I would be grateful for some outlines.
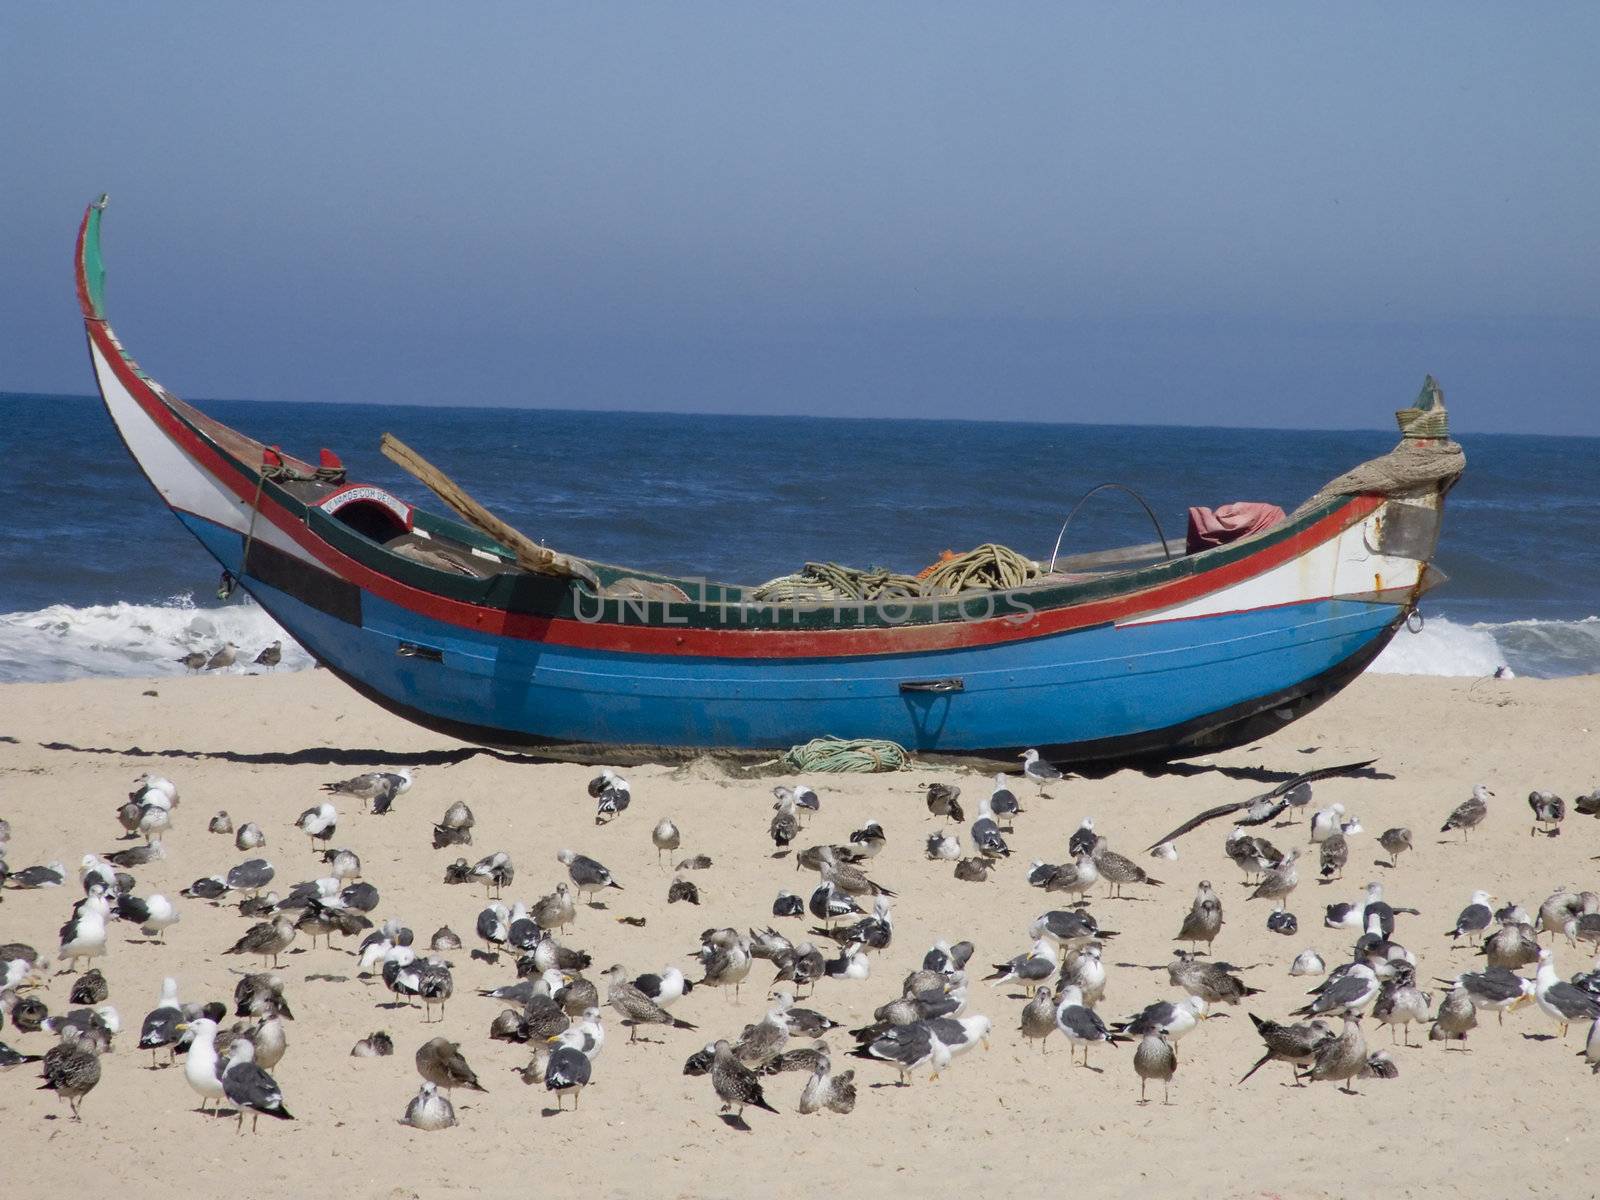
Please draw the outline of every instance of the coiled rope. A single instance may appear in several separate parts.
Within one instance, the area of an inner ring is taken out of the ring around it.
[[[841,773],[852,772],[869,773],[897,771],[909,766],[910,754],[901,746],[891,741],[879,739],[845,739],[822,737],[790,749],[778,761],[790,770],[807,773]]]
[[[867,601],[956,595],[964,591],[1006,589],[1021,586],[1041,574],[1038,564],[1006,546],[988,543],[960,555],[949,556],[917,575],[896,573],[883,568],[854,568],[835,563],[808,562],[800,571],[773,579],[752,590],[752,599],[761,602],[789,602],[835,600]]]

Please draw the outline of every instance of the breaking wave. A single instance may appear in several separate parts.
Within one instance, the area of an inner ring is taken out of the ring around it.
[[[1459,624],[1443,618],[1431,617],[1419,633],[1400,632],[1370,669],[1374,673],[1469,677],[1490,676],[1504,666],[1519,676],[1550,678],[1600,672],[1600,617],[1592,616],[1577,621],[1529,620]]]
[[[211,653],[231,641],[238,647],[238,663],[224,670],[235,673],[263,671],[252,660],[273,641],[282,641],[282,661],[275,671],[311,668],[313,661],[264,610],[250,602],[210,608],[197,608],[191,596],[181,595],[156,605],[124,603],[78,607],[57,604],[37,611],[0,614],[0,682],[46,682],[88,677],[155,677],[187,673],[179,659],[193,652]]]

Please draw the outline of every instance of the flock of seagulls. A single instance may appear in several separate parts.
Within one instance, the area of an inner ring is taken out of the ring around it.
[[[282,640],[275,640],[250,659],[247,651],[242,651],[233,641],[228,641],[214,651],[192,651],[175,660],[191,672],[200,672],[221,670],[249,660],[255,665],[270,668],[277,666],[282,660]]]
[[[120,925],[136,928],[157,955],[188,904],[233,905],[249,925],[219,952],[244,961],[232,999],[187,997],[170,976],[138,1028],[137,1048],[157,1071],[178,1061],[199,1113],[228,1111],[257,1133],[261,1117],[296,1119],[273,1072],[290,1046],[285,1023],[294,1020],[281,960],[302,945],[355,959],[357,981],[393,1013],[414,1012],[418,1091],[395,1102],[402,1124],[428,1132],[457,1126],[456,1092],[488,1093],[458,1042],[423,1035],[455,1000],[462,961],[515,968],[514,981],[463,989],[484,1001],[489,1039],[527,1046],[531,1058],[516,1074],[566,1112],[596,1080],[610,1022],[628,1029],[624,1048],[682,1038],[685,1076],[705,1076],[725,1121],[745,1129],[746,1112],[781,1114],[769,1094],[787,1073],[802,1075],[798,1113],[850,1114],[858,1102],[857,1070],[893,1087],[952,1071],[957,1060],[1005,1031],[1047,1056],[1058,1034],[1081,1069],[1126,1045],[1140,1103],[1170,1103],[1184,1039],[1263,991],[1223,957],[1229,927],[1222,889],[1205,879],[1174,919],[1166,994],[1119,1018],[1108,1010],[1107,944],[1119,936],[1091,914],[1092,903],[1140,896],[1163,904],[1164,885],[1085,817],[1056,861],[1004,866],[1026,814],[1007,775],[983,781],[968,824],[961,788],[946,780],[925,785],[927,863],[953,865],[955,880],[1040,890],[1039,915],[977,961],[973,941],[943,939],[900,961],[893,889],[878,870],[891,828],[868,818],[840,842],[804,843],[823,798],[799,782],[774,787],[766,825],[779,882],[815,875],[796,891],[781,890],[758,922],[704,928],[697,949],[641,971],[617,961],[600,971],[577,930],[654,883],[621,879],[596,856],[562,846],[532,869],[555,883],[534,898],[507,900],[520,875],[507,850],[446,864],[442,884],[484,889],[469,943],[444,923],[425,939],[392,914],[346,841],[356,810],[384,818],[417,781],[411,769],[331,781],[292,824],[320,873],[291,884],[265,856],[262,827],[217,812],[206,828],[252,857],[196,879],[175,899],[139,888],[135,871],[166,858],[162,840],[178,817],[180,789],[168,778],[145,774],[115,813],[130,847],[65,865],[6,866],[11,826],[0,820],[0,879],[7,887],[77,891],[51,953],[20,942],[0,946],[0,1013],[21,1039],[53,1038],[42,1054],[0,1042],[0,1070],[32,1065],[78,1121],[123,1025],[109,998],[117,958],[139,952],[112,935]],[[1558,888],[1532,912],[1474,889],[1450,929],[1417,935],[1471,943],[1486,962],[1425,987],[1417,950],[1398,940],[1400,918],[1418,916],[1371,882],[1354,901],[1324,905],[1321,924],[1353,937],[1348,958],[1330,967],[1313,949],[1293,954],[1289,974],[1316,981],[1302,1006],[1276,1020],[1249,1012],[1263,1050],[1238,1083],[1273,1062],[1288,1064],[1295,1086],[1395,1078],[1414,1026],[1448,1050],[1463,1050],[1484,1016],[1534,1006],[1560,1038],[1585,1027],[1584,1057],[1600,1073],[1600,965],[1564,979],[1555,965],[1555,942],[1600,947],[1600,894]],[[1371,761],[1299,775],[1264,794],[1205,811],[1146,848],[1158,862],[1176,859],[1181,839],[1218,817],[1236,818],[1217,848],[1242,871],[1245,900],[1277,932],[1297,930],[1292,904],[1314,856],[1321,881],[1338,882],[1362,825],[1342,803],[1311,809],[1313,782],[1365,772]],[[687,838],[671,815],[632,818],[633,786],[609,768],[588,784],[599,839],[649,837],[663,875]],[[1439,832],[1467,837],[1493,821],[1492,792],[1481,786],[1448,813]],[[455,799],[431,829],[432,849],[471,845],[478,825],[467,803]],[[842,987],[879,999],[871,1021],[850,1030],[827,1011]],[[1567,805],[1551,792],[1529,794],[1533,835],[1560,836]],[[1039,801],[1066,787],[1062,773],[1029,750],[1021,773]],[[673,865],[667,901],[701,903],[689,874],[713,865],[696,854]],[[355,1041],[352,1057],[389,1057],[405,1037],[378,1030]],[[1393,865],[1413,847],[1409,829],[1388,828],[1377,839]],[[748,988],[765,1010],[741,1029],[725,1015]],[[1307,844],[1280,850],[1266,833],[1300,825]],[[67,1006],[51,1005],[52,965],[67,981]],[[1600,816],[1600,789],[1574,802],[1577,813]],[[1389,1047],[1368,1040],[1380,1025],[1390,1028]]]

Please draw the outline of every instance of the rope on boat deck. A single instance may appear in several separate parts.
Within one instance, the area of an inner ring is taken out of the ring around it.
[[[854,568],[835,563],[808,562],[800,571],[768,581],[754,590],[751,599],[764,602],[786,602],[837,599],[866,601],[954,595],[970,590],[1002,590],[1022,586],[1040,574],[1040,565],[1009,547],[988,543],[959,555],[949,554],[917,575],[895,573],[883,568]]]
[[[875,773],[901,770],[909,765],[910,755],[903,746],[885,739],[845,739],[822,737],[792,748],[776,761],[797,772],[812,773]]]

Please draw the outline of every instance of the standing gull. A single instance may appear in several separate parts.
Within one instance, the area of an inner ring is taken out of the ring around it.
[[[1059,781],[1063,778],[1062,772],[1050,763],[1042,759],[1037,749],[1029,748],[1019,756],[1023,761],[1023,775],[1036,784],[1041,797],[1049,796],[1044,790],[1046,785]]]
[[[66,971],[76,971],[79,959],[90,959],[105,954],[107,947],[107,922],[110,912],[110,905],[103,891],[97,885],[86,898],[78,904],[73,916],[61,927],[58,960],[67,964]]]
[[[621,885],[614,881],[611,871],[594,859],[578,854],[571,850],[563,848],[557,854],[558,861],[567,866],[569,876],[581,899],[587,894],[591,905],[596,903],[593,899],[594,893],[610,888],[622,891]]]
[[[425,1080],[449,1091],[459,1087],[482,1092],[487,1090],[480,1083],[475,1073],[460,1053],[459,1043],[451,1042],[442,1037],[436,1037],[423,1045],[416,1051],[415,1062],[418,1072]]]
[[[658,852],[658,866],[660,866],[662,854],[678,850],[681,844],[681,831],[670,818],[663,817],[652,829],[652,842]]]
[[[41,1090],[54,1090],[61,1099],[67,1100],[74,1120],[81,1121],[79,1109],[82,1100],[101,1080],[101,1066],[94,1040],[76,1026],[69,1025],[62,1028],[60,1041],[43,1055]]]
[[[1600,1000],[1588,992],[1558,978],[1554,964],[1553,955],[1549,949],[1541,949],[1539,956],[1535,984],[1535,1001],[1539,1009],[1559,1025],[1561,1037],[1565,1037],[1572,1022],[1592,1021],[1600,1017]]]
[[[1460,912],[1454,928],[1449,933],[1453,942],[1463,936],[1480,939],[1491,923],[1493,914],[1490,906],[1493,900],[1489,893],[1480,890],[1473,893],[1468,905]]]
[[[1162,881],[1151,876],[1130,859],[1110,849],[1107,839],[1102,836],[1096,838],[1090,855],[1100,876],[1108,885],[1108,895],[1122,899],[1122,886],[1131,883],[1157,887],[1164,886]]]
[[[1020,1031],[1025,1039],[1038,1041],[1041,1047],[1041,1053],[1048,1053],[1048,1036],[1056,1030],[1055,1007],[1050,988],[1046,986],[1035,987],[1033,997],[1023,1008],[1020,1019]]]
[[[609,981],[605,1002],[620,1014],[630,1031],[629,1042],[637,1040],[637,1027],[641,1025],[658,1024],[692,1031],[696,1026],[676,1018],[648,996],[635,984],[629,981],[626,967],[616,963],[603,974]]]
[[[725,1112],[730,1108],[736,1108],[735,1117],[741,1117],[745,1106],[752,1106],[774,1113],[778,1112],[765,1099],[759,1077],[735,1058],[728,1040],[722,1039],[714,1044],[710,1074],[716,1095],[723,1102],[721,1110]]]
[[[1249,899],[1268,899],[1275,900],[1279,911],[1283,910],[1285,900],[1297,887],[1299,880],[1296,865],[1300,852],[1297,848],[1288,854],[1278,865],[1267,872],[1261,882],[1251,894]]]
[[[1389,854],[1391,867],[1397,865],[1399,854],[1413,849],[1411,829],[1404,827],[1393,827],[1383,831],[1378,838],[1379,845]]]
[[[965,818],[959,800],[961,789],[957,786],[940,783],[927,784],[925,802],[930,816],[950,819],[959,824],[964,822]]]
[[[1209,880],[1202,880],[1198,885],[1191,908],[1174,940],[1189,942],[1193,948],[1200,942],[1206,942],[1208,954],[1223,925],[1223,913],[1221,903]]]
[[[1461,1042],[1460,1050],[1466,1051],[1465,1042],[1469,1032],[1477,1026],[1476,1006],[1470,993],[1458,983],[1443,998],[1429,1033],[1429,1041]]]
[[[343,780],[322,785],[323,792],[353,796],[360,800],[364,809],[370,804],[377,813],[386,813],[395,797],[409,790],[414,780],[414,772],[406,767],[394,772],[369,772]]]
[[[188,1034],[192,1037],[185,1058],[184,1071],[186,1082],[200,1097],[199,1112],[205,1113],[207,1103],[216,1102],[219,1108],[225,1094],[220,1075],[220,1065],[215,1043],[218,1026],[216,1021],[208,1017],[201,1017],[187,1023],[181,1023],[175,1027],[180,1034]]]
[[[240,1038],[232,1044],[230,1055],[221,1077],[224,1094],[238,1109],[238,1130],[241,1134],[245,1109],[251,1111],[252,1133],[256,1132],[259,1116],[265,1114],[281,1120],[294,1119],[284,1106],[282,1092],[275,1080],[254,1061],[254,1044],[247,1038]]]
[[[310,838],[312,847],[316,849],[316,844],[319,840],[326,846],[336,831],[338,816],[336,806],[326,800],[303,811],[295,822],[296,827]]]
[[[564,1097],[570,1093],[574,1099],[574,1112],[578,1108],[580,1093],[592,1078],[592,1061],[574,1041],[563,1034],[560,1043],[551,1053],[544,1072],[544,1081],[547,1091],[556,1093],[558,1110],[562,1109]]]
[[[819,1055],[811,1076],[803,1090],[797,1110],[802,1114],[810,1114],[826,1109],[842,1115],[848,1114],[853,1110],[856,1100],[856,1090],[854,1084],[854,1071],[846,1071],[836,1076],[831,1074],[831,1061],[825,1052]]]
[[[1565,815],[1565,804],[1561,797],[1547,791],[1535,790],[1528,795],[1528,802],[1533,814],[1534,823],[1530,831],[1530,837],[1542,831],[1549,836],[1557,836],[1560,831],[1559,826]]]
[[[1068,985],[1061,993],[1056,1012],[1057,1026],[1074,1048],[1082,1047],[1084,1055],[1083,1066],[1088,1067],[1088,1050],[1090,1045],[1100,1043],[1113,1045],[1132,1039],[1110,1031],[1098,1015],[1082,1004],[1082,993],[1077,987]]]
[[[1140,1104],[1146,1103],[1146,1084],[1153,1078],[1163,1083],[1163,1104],[1170,1104],[1170,1082],[1177,1070],[1177,1055],[1165,1032],[1158,1031],[1143,1035],[1136,1049],[1133,1058],[1133,1065],[1141,1083]]]
[[[1343,1082],[1344,1086],[1340,1090],[1352,1095],[1357,1094],[1352,1082],[1360,1076],[1367,1065],[1367,1052],[1365,1040],[1360,1029],[1358,1016],[1346,1013],[1341,1033],[1320,1047],[1309,1067],[1301,1074],[1300,1078],[1315,1081]]]
[[[1474,785],[1471,797],[1456,807],[1449,815],[1439,831],[1445,833],[1457,829],[1461,830],[1465,842],[1469,831],[1482,823],[1487,814],[1487,799],[1495,795],[1484,784]]]
[[[1250,1018],[1265,1045],[1266,1052],[1237,1082],[1241,1084],[1264,1065],[1275,1060],[1290,1063],[1296,1086],[1303,1086],[1295,1066],[1308,1066],[1313,1063],[1320,1048],[1335,1037],[1331,1028],[1321,1020],[1288,1025],[1260,1018],[1251,1012]]]

